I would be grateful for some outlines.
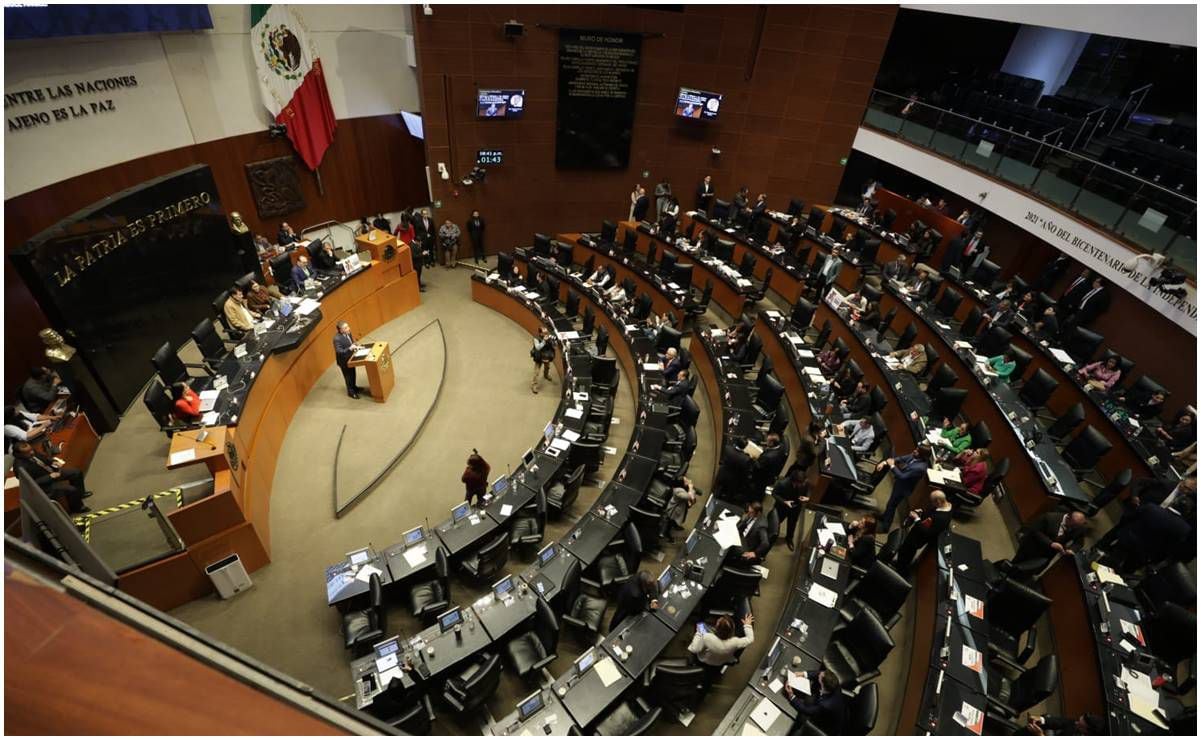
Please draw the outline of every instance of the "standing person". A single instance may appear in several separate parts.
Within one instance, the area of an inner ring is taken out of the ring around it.
[[[414,209],[414,227],[416,236],[421,242],[424,261],[426,266],[432,266],[436,264],[435,245],[436,230],[432,218],[427,209]]]
[[[344,379],[348,396],[354,399],[359,399],[359,389],[356,384],[356,368],[347,366],[355,351],[359,349],[352,336],[349,322],[343,321],[337,324],[337,332],[333,339],[336,360]]]
[[[490,466],[474,447],[472,453],[467,459],[465,469],[461,479],[465,486],[465,499],[467,503],[471,504],[474,497],[481,506],[487,489]]]
[[[732,200],[732,205],[735,212],[739,212],[748,208],[749,202],[749,188],[744,185],[736,193]]]
[[[786,545],[791,552],[795,549],[794,538],[795,531],[799,520],[803,504],[809,500],[808,491],[808,483],[804,469],[794,465],[787,475],[776,484],[772,491],[772,496],[779,511],[781,521],[786,524],[785,539]]]
[[[639,199],[642,188],[640,184],[635,184],[629,196],[630,204],[629,216],[627,220],[634,220],[634,211]]]
[[[83,499],[91,496],[85,485],[83,473],[77,469],[58,465],[54,460],[38,452],[27,442],[15,443],[13,450],[14,456],[13,466],[16,471],[24,470],[47,495],[52,497],[63,496],[68,502],[68,512],[72,514],[85,513],[91,510],[82,503]]]
[[[456,266],[457,255],[461,230],[453,221],[447,219],[440,228],[438,232],[438,236],[440,244],[444,257],[444,264],[447,269],[454,269]]]
[[[749,612],[742,620],[744,637],[736,637],[734,621],[730,616],[722,615],[711,632],[703,623],[698,623],[697,630],[687,649],[695,658],[701,664],[717,669],[736,660],[738,651],[752,644],[754,640],[753,624],[754,618]]]
[[[696,195],[696,209],[705,211],[706,214],[710,213],[712,202],[715,196],[711,175],[705,175],[703,179],[697,188]]]
[[[645,220],[650,206],[650,201],[645,189],[640,183],[636,187],[632,203],[631,216],[631,221],[640,222]]]
[[[653,610],[658,608],[658,590],[656,580],[647,572],[641,569],[635,577],[630,579],[623,584],[619,590],[616,599],[616,607],[609,625],[610,632],[625,619],[631,616],[635,616],[649,609]]]
[[[894,560],[895,569],[901,576],[907,576],[917,551],[927,545],[936,542],[941,534],[950,527],[952,507],[942,491],[935,490],[930,493],[930,507],[926,510],[915,510],[909,513],[909,519],[914,522],[905,536]]]
[[[401,211],[399,221],[394,233],[398,240],[407,245],[411,246],[415,236],[415,231],[410,214],[406,211]],[[416,254],[413,258],[416,259]]]
[[[655,222],[658,223],[663,214],[664,209],[672,193],[671,185],[668,179],[664,177],[655,187],[654,193],[655,197]]]
[[[671,489],[671,496],[663,512],[660,524],[660,537],[666,539],[669,543],[673,543],[672,530],[676,528],[683,528],[689,509],[697,500],[698,494],[691,480],[683,476]]]
[[[473,210],[470,219],[467,221],[466,228],[472,242],[474,261],[477,264],[483,264],[486,256],[485,252],[484,239],[485,223],[478,210]]]
[[[848,537],[847,546],[850,564],[866,571],[876,562],[876,544],[875,535],[877,527],[877,521],[875,515],[868,513],[862,518],[851,522],[847,527]]]
[[[907,501],[917,484],[924,476],[929,466],[930,454],[929,448],[919,447],[910,454],[885,460],[877,465],[871,483],[874,489],[890,471],[893,477],[893,487],[884,512],[878,521],[881,530],[886,531],[891,527],[891,523],[896,510],[903,501]]]
[[[550,338],[548,330],[543,326],[533,341],[533,345],[530,351],[530,355],[534,363],[534,371],[531,383],[531,391],[535,394],[539,392],[539,372],[547,380],[551,380],[549,373],[549,368],[555,357],[555,348]]]
[[[29,378],[23,383],[18,392],[18,397],[25,408],[33,412],[40,413],[56,400],[61,380],[58,374],[43,366],[36,366],[31,369]]]

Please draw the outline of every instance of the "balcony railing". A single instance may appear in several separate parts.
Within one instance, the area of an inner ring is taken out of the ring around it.
[[[1166,254],[1193,277],[1197,275],[1196,235],[1197,203],[1194,197],[1114,168],[1056,145],[1055,131],[1039,139],[988,122],[880,90],[873,90],[863,121],[864,125],[894,136],[1001,179],[1043,201],[1073,213],[1144,251]]]

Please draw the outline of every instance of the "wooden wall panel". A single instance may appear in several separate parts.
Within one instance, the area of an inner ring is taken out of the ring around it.
[[[270,139],[265,132],[241,135],[151,155],[88,173],[10,199],[5,202],[5,251],[11,251],[31,237],[78,210],[116,192],[196,163],[210,165],[226,211],[238,210],[252,230],[272,239],[284,219],[297,229],[327,220],[347,221],[369,214],[428,203],[422,142],[410,136],[399,115],[340,120],[334,140],[319,169],[325,194],[318,193],[316,177],[301,166],[300,182],[307,206],[303,211],[264,221],[258,218],[244,169],[245,163],[292,154],[292,146],[287,140]],[[5,260],[5,389],[12,393],[25,378],[30,365],[40,362],[41,346],[35,334],[49,323],[18,275]]]
[[[434,197],[444,202],[439,215],[463,224],[472,209],[479,209],[487,221],[486,251],[493,253],[531,242],[533,232],[598,231],[602,219],[623,220],[629,213],[628,193],[639,180],[650,190],[666,175],[685,209],[694,207],[694,190],[704,174],[712,174],[718,196],[728,199],[740,184],[769,195],[769,202],[783,210],[790,197],[830,203],[841,179],[840,158],[847,156],[896,13],[894,6],[687,6],[683,13],[622,6],[462,6],[437,6],[429,18],[413,6],[428,163],[446,162],[454,180],[434,180]],[[554,148],[558,34],[541,24],[662,33],[662,37],[644,39],[629,169],[625,170],[570,171],[554,169]],[[525,88],[527,103],[523,120],[476,120],[474,101],[478,87]],[[674,118],[673,102],[681,85],[723,93],[723,109],[718,121],[702,125]],[[505,163],[489,169],[486,183],[464,188],[456,182],[472,169],[479,148],[503,148]],[[526,25],[526,36],[512,42],[504,39],[501,25],[512,17]],[[710,153],[714,145],[723,151],[719,158]]]

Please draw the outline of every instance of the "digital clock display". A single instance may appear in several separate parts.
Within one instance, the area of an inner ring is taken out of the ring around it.
[[[476,164],[481,166],[490,165],[500,165],[503,161],[503,151],[498,149],[482,149],[478,151]]]

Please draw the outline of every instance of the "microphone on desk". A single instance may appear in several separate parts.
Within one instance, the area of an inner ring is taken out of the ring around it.
[[[214,444],[206,441],[208,434],[208,430],[203,428],[202,428],[199,434],[194,437],[185,436],[184,438],[199,444],[203,444],[213,451],[217,451],[218,447]]]

